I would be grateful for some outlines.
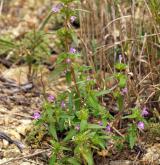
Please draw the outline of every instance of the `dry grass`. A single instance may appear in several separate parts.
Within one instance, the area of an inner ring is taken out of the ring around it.
[[[140,1],[127,1],[99,0],[101,1],[93,0],[81,0],[81,8],[87,12],[80,12],[80,26],[81,24],[80,36],[84,49],[83,48],[84,55],[84,59],[88,65],[89,64],[93,66],[95,72],[100,72],[101,81],[105,81],[106,77],[106,72],[111,74],[116,72],[114,65],[118,59],[119,54],[122,54],[123,58],[123,62],[127,64],[129,68],[124,72],[128,77],[128,83],[127,85],[129,90],[128,95],[129,95],[128,106],[130,107],[136,104],[137,105],[144,106],[146,103],[148,107],[152,108],[160,109],[159,99],[160,87],[160,26],[160,20],[158,3],[160,3],[158,0],[148,1],[144,0]],[[105,82],[102,87],[105,88]]]

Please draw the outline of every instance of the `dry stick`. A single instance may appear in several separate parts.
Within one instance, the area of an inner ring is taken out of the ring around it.
[[[141,75],[141,59],[144,51],[146,40],[146,34],[145,32],[143,43],[142,49],[139,57],[140,62],[139,63],[139,75]]]
[[[139,84],[140,85],[151,73],[151,72],[145,76],[136,86],[137,88]]]
[[[159,43],[160,41],[159,34],[157,28],[155,24],[154,19],[151,19],[152,22],[156,32],[158,39]],[[147,0],[144,0],[144,2],[148,10],[151,17],[153,18],[153,16],[151,11],[146,1]]]
[[[1,0],[0,7],[0,15],[2,15],[3,6],[4,2],[4,0]]]
[[[38,163],[24,158],[23,160],[27,162],[32,163],[38,165],[42,165]]]
[[[114,44],[107,45],[106,44],[97,48],[97,51],[95,53],[97,53],[98,51],[100,51],[101,48],[105,48],[105,50],[111,49],[110,48],[113,48],[115,45],[118,45],[124,42],[126,42],[126,41],[135,41],[135,40],[141,40],[142,38],[144,38],[144,36],[136,37],[136,38],[128,38],[128,39],[126,39],[116,42]],[[153,36],[156,36],[159,35],[160,33],[157,34],[157,33],[150,34],[145,36],[145,37],[153,37]],[[106,47],[106,48],[105,48]]]
[[[153,91],[146,100],[144,104],[146,104],[151,97],[157,92]]]
[[[137,160],[140,154],[140,151],[139,151],[134,161],[133,160],[133,165],[136,165],[137,164]]]
[[[124,138],[124,135],[119,132],[115,127],[111,126],[111,129],[112,127],[114,131],[119,135]]]
[[[35,153],[25,156],[14,158],[11,159],[4,162],[0,163],[0,165],[4,165],[10,163],[8,162],[13,162],[17,160],[28,158],[30,158],[38,155],[44,153],[51,151],[51,149],[47,149],[45,150],[40,151],[36,153]]]
[[[119,17],[111,21],[103,28],[101,33],[113,23],[116,21],[126,18],[130,18],[131,16],[132,15],[127,15],[125,16]],[[105,35],[105,37],[106,37],[106,36]]]
[[[117,53],[116,54],[117,45],[115,43],[117,42],[116,33],[116,25],[117,24],[113,23],[113,28],[112,26],[113,30],[113,33],[112,33],[114,41],[114,65],[116,63]],[[114,3],[112,3],[111,6],[111,15],[113,20],[117,19],[115,18],[116,16]],[[115,71],[115,65],[114,67],[114,73]]]

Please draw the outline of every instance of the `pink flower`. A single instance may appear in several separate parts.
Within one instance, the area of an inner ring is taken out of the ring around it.
[[[33,119],[37,120],[37,118],[38,120],[41,116],[39,112],[35,112],[33,115]]]
[[[76,16],[72,16],[71,15],[70,20],[72,23],[76,20]]]
[[[70,64],[71,63],[71,59],[69,58],[67,58],[66,61],[67,64]]]
[[[107,125],[106,127],[106,131],[109,132],[111,132],[111,128],[110,125]]]
[[[121,92],[123,96],[124,95],[128,93],[128,90],[126,86],[125,88],[123,88]]]
[[[53,95],[49,95],[48,97],[48,101],[51,102],[55,101],[55,97]]]
[[[69,52],[72,54],[75,54],[76,53],[76,49],[72,47],[71,47]]]
[[[140,121],[140,123],[139,121],[137,125],[138,129],[143,130],[144,128],[144,123]]]
[[[147,116],[149,113],[147,107],[144,107],[141,114],[143,116]]]
[[[119,62],[122,63],[122,58],[123,60],[121,53],[119,56]]]
[[[62,4],[58,4],[54,6],[53,5],[52,10],[55,14],[56,13],[60,12],[61,8],[62,8]]]
[[[65,102],[63,100],[61,103],[61,108],[65,108],[66,106]]]
[[[103,126],[103,123],[100,121],[98,121],[98,124],[101,126]]]
[[[76,127],[75,125],[75,128],[78,132],[80,130],[80,126],[78,124]]]

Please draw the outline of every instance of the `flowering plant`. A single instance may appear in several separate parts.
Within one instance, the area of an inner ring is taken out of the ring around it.
[[[123,72],[127,67],[127,65],[123,63],[122,55],[120,55],[118,64],[116,63],[115,67],[118,71],[114,75],[114,76],[118,83],[116,90],[113,89],[101,90],[97,88],[97,82],[94,74],[92,74],[92,67],[83,65],[78,63],[77,60],[81,55],[78,51],[78,45],[74,42],[74,38],[76,35],[71,24],[77,19],[75,10],[71,4],[76,0],[60,0],[61,3],[52,7],[52,14],[62,14],[64,18],[64,26],[56,32],[63,52],[58,55],[55,68],[52,75],[59,73],[65,73],[68,89],[57,96],[49,95],[43,106],[43,111],[40,117],[39,113],[34,114],[34,117],[39,125],[45,125],[48,131],[48,135],[53,139],[50,142],[52,146],[52,153],[50,156],[50,165],[57,164],[71,164],[75,165],[86,164],[93,165],[94,163],[93,154],[97,153],[97,151],[106,150],[111,140],[116,144],[127,141],[132,149],[136,142],[136,138],[138,134],[138,130],[143,131],[146,123],[144,116],[148,115],[146,107],[142,111],[137,108],[131,109],[131,114],[127,115],[124,115],[124,102],[128,94],[127,81],[127,77]],[[107,94],[111,94],[116,99],[118,108],[118,114],[116,115],[110,113],[107,107],[103,106],[102,101],[102,97]],[[122,122],[130,119],[127,129],[126,134],[122,134],[120,130],[121,126],[116,126],[116,122]]]

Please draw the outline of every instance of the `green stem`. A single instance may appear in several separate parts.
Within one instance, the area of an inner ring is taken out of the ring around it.
[[[44,20],[40,26],[38,30],[39,31],[43,30],[46,24],[47,24],[51,17],[53,13],[52,11],[51,11]]]

